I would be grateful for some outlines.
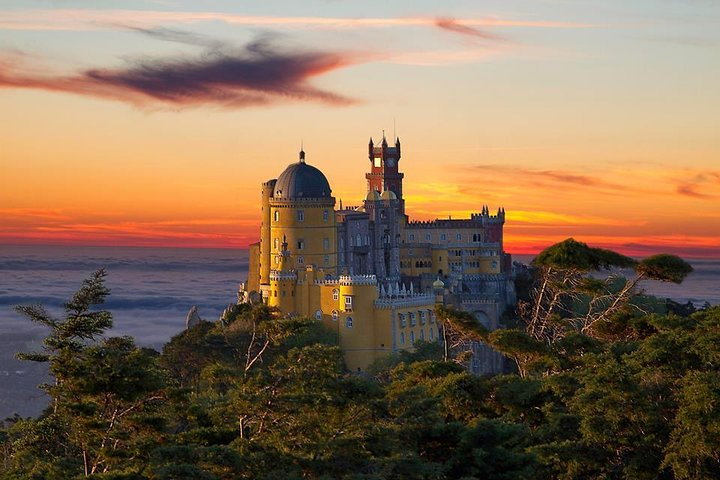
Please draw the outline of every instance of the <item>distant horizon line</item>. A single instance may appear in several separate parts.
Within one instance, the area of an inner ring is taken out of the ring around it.
[[[141,249],[165,249],[188,250],[240,250],[245,251],[249,250],[250,245],[242,246],[233,245],[219,246],[191,246],[164,244],[160,245],[144,244],[100,244],[61,242],[50,243],[40,242],[19,243],[15,242],[9,242],[7,243],[0,243],[0,249],[3,247],[60,247],[83,248],[118,248]],[[720,252],[715,255],[684,255],[676,253],[671,253],[691,260],[720,260]],[[506,251],[504,252],[512,256],[535,256],[543,250],[531,251],[522,249],[518,252]],[[618,251],[620,253],[635,258],[641,258],[659,253],[669,253],[671,252],[659,252],[642,255],[623,253],[623,249],[601,246],[601,248],[606,248]]]

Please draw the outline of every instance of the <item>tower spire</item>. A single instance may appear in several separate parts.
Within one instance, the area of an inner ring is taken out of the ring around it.
[[[299,154],[299,159],[300,163],[305,163],[305,155],[303,143],[304,143],[302,139],[301,140],[301,148]]]

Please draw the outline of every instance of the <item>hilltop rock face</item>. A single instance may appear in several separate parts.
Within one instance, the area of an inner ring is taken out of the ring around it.
[[[203,321],[199,314],[197,306],[193,305],[190,309],[187,315],[186,320],[186,329],[189,329]]]

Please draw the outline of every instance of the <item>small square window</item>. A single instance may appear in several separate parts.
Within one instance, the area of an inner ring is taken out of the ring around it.
[[[353,306],[353,297],[349,295],[346,295],[345,298],[345,310],[352,310]]]
[[[298,240],[297,243],[297,249],[299,250],[303,250],[305,246],[304,240]]]

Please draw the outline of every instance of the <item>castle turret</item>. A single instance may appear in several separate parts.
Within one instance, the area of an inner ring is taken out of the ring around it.
[[[402,185],[404,174],[399,171],[399,162],[401,157],[400,150],[400,140],[396,139],[395,146],[390,147],[384,134],[380,147],[375,147],[371,139],[369,145],[369,156],[371,163],[371,170],[366,175],[368,192],[373,191],[382,192],[386,190],[392,191],[399,200],[400,216],[404,215],[404,202],[402,190]]]

